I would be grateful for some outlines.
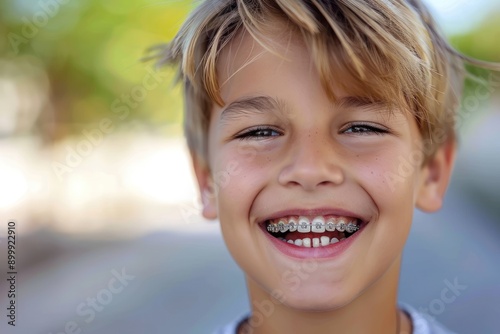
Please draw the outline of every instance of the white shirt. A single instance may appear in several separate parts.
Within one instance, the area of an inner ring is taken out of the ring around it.
[[[413,334],[455,334],[455,333],[447,329],[430,317],[430,316],[420,313],[416,310],[410,306],[405,304],[400,304],[399,306],[401,310],[405,311],[411,319],[412,324],[413,328]],[[241,322],[242,322],[248,318],[248,313],[238,319],[215,331],[213,334],[237,334],[237,329]]]

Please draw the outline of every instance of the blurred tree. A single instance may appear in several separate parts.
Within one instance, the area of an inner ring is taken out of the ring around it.
[[[55,132],[49,135],[52,139],[58,139],[87,127],[95,127],[105,116],[117,119],[112,109],[134,92],[137,97],[128,103],[129,114],[126,119],[119,118],[116,125],[123,126],[130,122],[139,121],[144,124],[166,124],[181,121],[181,103],[179,89],[170,89],[173,78],[172,70],[164,70],[162,74],[155,77],[158,85],[153,85],[151,70],[152,64],[144,64],[140,60],[147,48],[154,44],[171,39],[193,5],[190,1],[170,1],[156,2],[144,0],[122,1],[113,0],[104,2],[95,0],[81,1],[42,0],[38,1],[9,1],[0,3],[0,33],[7,37],[0,42],[0,58],[17,59],[29,55],[40,59],[50,80],[52,108],[48,108],[55,115],[43,119],[56,119]],[[151,80],[150,89],[144,87],[144,80]]]
[[[469,56],[487,61],[500,62],[500,11],[494,11],[484,20],[478,26],[464,34],[457,35],[450,38],[450,42],[460,51]]]
[[[459,51],[468,56],[478,59],[491,62],[500,62],[500,11],[492,11],[490,15],[473,29],[463,34],[456,35],[450,37],[450,43]],[[469,115],[477,117],[481,114],[484,114],[488,110],[477,106],[488,102],[493,95],[500,95],[500,73],[496,72],[491,72],[484,69],[469,65],[467,65],[467,70],[472,76],[468,77],[465,83],[463,101],[461,108],[463,115]],[[473,122],[467,122],[468,126]]]

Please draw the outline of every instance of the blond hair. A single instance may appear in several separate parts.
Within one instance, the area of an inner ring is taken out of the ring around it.
[[[191,14],[171,43],[155,48],[159,64],[174,64],[179,66],[179,80],[184,83],[185,111],[184,129],[191,152],[206,159],[208,126],[213,103],[224,106],[220,95],[216,67],[219,53],[244,28],[262,45],[266,45],[266,34],[273,19],[284,20],[301,34],[313,58],[324,88],[331,99],[336,99],[331,83],[333,72],[351,78],[349,87],[341,87],[373,102],[382,102],[411,112],[416,120],[423,138],[434,148],[426,153],[431,153],[446,139],[455,136],[454,124],[463,82],[463,60],[466,59],[480,65],[489,65],[466,58],[452,49],[438,31],[437,27],[429,12],[419,0],[208,0],[202,2]]]

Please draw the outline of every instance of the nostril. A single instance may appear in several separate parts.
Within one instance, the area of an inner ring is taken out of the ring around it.
[[[323,186],[328,185],[332,182],[326,181],[322,181],[324,182],[321,182],[317,185],[319,186]]]

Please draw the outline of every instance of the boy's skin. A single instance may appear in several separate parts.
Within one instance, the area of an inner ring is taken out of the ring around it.
[[[273,53],[263,47],[244,30],[223,50],[216,66],[224,107],[213,103],[208,134],[208,161],[193,155],[195,170],[202,196],[204,218],[219,218],[223,235],[229,251],[245,273],[253,312],[261,313],[255,306],[272,300],[273,309],[270,314],[251,320],[252,333],[332,333],[333,328],[342,333],[395,333],[399,325],[400,333],[411,333],[411,322],[405,314],[397,310],[397,291],[402,251],[410,229],[414,207],[429,212],[439,210],[451,174],[455,153],[455,143],[452,139],[442,143],[435,154],[425,162],[416,163],[403,177],[389,180],[388,175],[401,175],[401,161],[417,155],[422,139],[414,117],[397,109],[392,115],[380,106],[348,103],[352,93],[336,89],[337,102],[332,102],[323,88],[309,53],[299,34],[290,31],[282,24],[276,24],[276,32],[267,34]],[[351,238],[339,243],[329,257],[311,253],[308,259],[299,259],[285,254],[277,249],[259,223],[274,216],[301,215],[312,216],[347,211],[368,223]],[[227,108],[236,100],[266,96],[280,101],[276,109],[264,110]],[[374,133],[362,125],[385,129],[388,133]],[[256,126],[265,129],[248,135],[248,130]],[[334,82],[346,82],[347,78],[334,78]],[[271,294],[280,296],[281,304],[272,298]]]

